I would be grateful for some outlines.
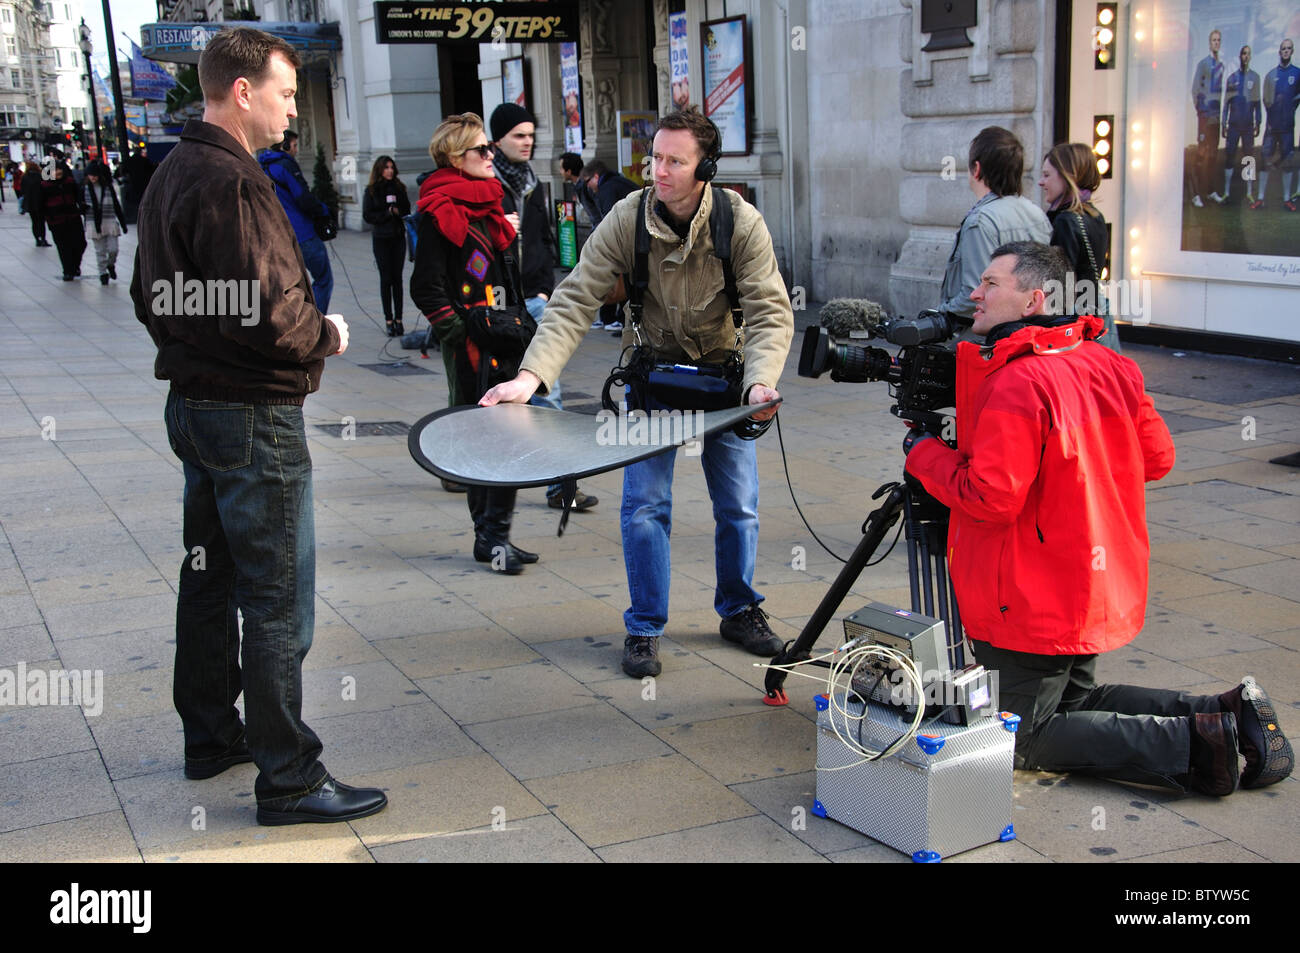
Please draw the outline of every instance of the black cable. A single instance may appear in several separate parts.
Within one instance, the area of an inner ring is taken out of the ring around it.
[[[351,280],[350,275],[342,258],[337,252],[333,252],[333,258],[341,267],[354,298],[357,308],[370,319],[376,328],[387,334],[387,329],[380,326],[380,321],[363,306]],[[377,359],[379,363],[391,366],[407,363],[412,359],[406,355],[393,355],[389,350],[390,345],[398,338],[386,337],[385,342],[377,354]],[[330,248],[327,242],[325,247]]]
[[[808,522],[797,501],[789,472],[779,412],[775,418],[784,471],[793,503],[804,525],[812,536],[827,554],[841,563],[847,563],[847,559],[833,552],[817,535]],[[865,565],[864,569],[878,564],[891,553],[901,534],[903,522],[900,518],[898,530],[889,548],[876,560]],[[865,533],[865,521],[861,532]]]

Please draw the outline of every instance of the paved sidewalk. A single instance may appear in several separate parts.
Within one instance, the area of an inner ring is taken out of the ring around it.
[[[102,670],[103,713],[46,705],[0,708],[0,856],[8,860],[194,861],[696,860],[905,862],[908,858],[841,825],[806,815],[815,791],[813,683],[791,677],[788,709],[763,706],[753,657],[721,641],[712,604],[711,514],[699,465],[685,458],[677,470],[671,618],[654,699],[619,670],[626,588],[618,530],[619,473],[583,481],[601,505],[572,518],[562,539],[541,490],[521,491],[513,539],[543,558],[518,578],[499,578],[473,562],[465,497],[446,493],[409,458],[404,435],[337,438],[316,425],[416,420],[447,402],[437,354],[400,377],[377,373],[383,322],[362,315],[352,295],[378,316],[378,280],[368,236],[345,231],[331,246],[336,276],[334,304],[353,328],[349,353],[329,360],[322,390],[305,404],[316,476],[317,638],[305,666],[306,718],[324,741],[327,767],[346,782],[385,787],[392,801],[386,812],[351,824],[258,828],[250,764],[203,783],[183,779],[180,724],[170,701],[175,587],[181,558],[180,471],[161,425],[166,385],[152,378],[154,348],[128,301],[135,231],[123,239],[121,281],[100,287],[88,248],[83,282],[61,283],[55,249],[34,249],[27,223],[10,203],[0,215],[0,232],[10,253],[0,279],[0,668]],[[1268,687],[1292,736],[1300,735],[1300,473],[1265,461],[1300,449],[1300,374],[1293,386],[1243,404],[1157,394],[1178,442],[1178,467],[1148,492],[1153,561],[1148,626],[1134,643],[1100,661],[1103,679],[1220,692],[1252,672]],[[1295,780],[1221,800],[1023,771],[1015,776],[1015,841],[972,850],[955,861],[1300,861],[1300,803]],[[791,475],[804,513],[822,538],[847,555],[878,486],[901,475],[903,426],[889,415],[886,387],[800,380],[791,353],[781,414]],[[778,634],[794,638],[839,568],[802,526],[786,489],[775,431],[758,444],[764,506],[756,581]],[[593,330],[563,376],[569,403],[587,407],[619,353],[614,336]],[[859,580],[840,615],[871,601],[907,604],[902,546]]]

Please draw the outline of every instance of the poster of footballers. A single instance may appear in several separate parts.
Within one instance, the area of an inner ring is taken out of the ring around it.
[[[1300,32],[1300,7],[1292,0],[1190,0],[1183,158],[1182,250],[1256,256],[1300,256],[1300,153],[1296,147],[1296,116],[1300,101],[1300,66],[1294,61],[1295,41]]]

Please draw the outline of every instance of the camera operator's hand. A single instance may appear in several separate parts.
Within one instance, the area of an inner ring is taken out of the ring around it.
[[[521,370],[513,380],[504,382],[495,386],[485,393],[479,402],[480,406],[492,406],[498,403],[505,402],[526,403],[533,395],[540,384],[540,379],[530,371]]]
[[[760,404],[775,400],[781,400],[781,395],[775,389],[762,385],[754,385],[750,388],[746,401],[746,405]],[[774,406],[751,415],[753,420],[764,421],[770,419],[777,413],[778,407]]]
[[[342,314],[327,314],[322,317],[334,325],[340,337],[340,346],[334,355],[342,355],[346,350],[349,343],[349,331],[348,326]]]
[[[906,457],[917,444],[923,440],[934,436],[923,429],[919,427],[911,427],[903,441],[902,446]]]

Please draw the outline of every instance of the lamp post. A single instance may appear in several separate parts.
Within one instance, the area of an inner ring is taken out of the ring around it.
[[[93,74],[91,64],[91,55],[93,48],[90,29],[86,24],[83,17],[79,29],[79,44],[85,58],[87,81],[91,107],[91,116],[94,127],[95,143],[100,161],[104,160],[105,156],[101,144],[97,105],[94,89]]]

